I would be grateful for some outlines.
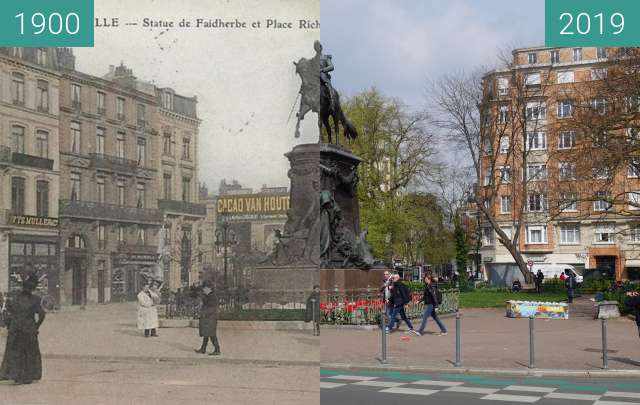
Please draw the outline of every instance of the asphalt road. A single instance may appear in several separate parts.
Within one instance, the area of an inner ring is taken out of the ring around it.
[[[479,404],[488,405],[492,402],[498,404],[513,404],[532,403],[546,405],[640,405],[640,382],[637,378],[629,379],[576,379],[532,377],[480,376],[472,375],[404,373],[375,371],[354,372],[342,370],[323,370],[321,372],[321,404],[334,405],[377,405],[400,404],[405,405],[444,404]]]

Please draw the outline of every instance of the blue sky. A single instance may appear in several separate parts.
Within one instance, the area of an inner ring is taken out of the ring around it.
[[[436,79],[444,73],[461,69],[472,70],[481,66],[493,66],[499,49],[542,45],[544,41],[544,0],[538,0],[361,0],[321,0],[321,37],[326,53],[333,55],[336,70],[333,75],[334,86],[343,94],[349,96],[374,85],[387,95],[400,98],[411,106],[418,107],[425,102],[425,84],[427,79]]]

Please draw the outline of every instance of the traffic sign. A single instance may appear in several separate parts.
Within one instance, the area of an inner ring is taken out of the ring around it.
[[[528,260],[527,264],[529,268],[533,268],[532,267],[534,263],[532,260]]]

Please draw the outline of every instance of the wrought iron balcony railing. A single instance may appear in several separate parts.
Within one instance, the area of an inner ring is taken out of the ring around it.
[[[13,152],[11,161],[15,164],[25,166],[48,170],[53,170],[54,161],[51,159],[21,153]]]
[[[163,215],[162,211],[155,209],[128,207],[122,207],[118,205],[85,201],[65,200],[60,200],[60,218],[73,218],[119,222],[160,225],[163,220]]]
[[[91,167],[99,169],[104,169],[122,172],[135,173],[139,166],[137,162],[133,160],[102,154],[94,153],[89,155]]]
[[[206,216],[206,204],[201,204],[175,200],[158,200],[158,208],[164,211],[174,212],[184,214],[198,216]]]
[[[7,165],[11,163],[12,161],[11,150],[10,148],[6,146],[0,145],[0,164],[3,164]]]

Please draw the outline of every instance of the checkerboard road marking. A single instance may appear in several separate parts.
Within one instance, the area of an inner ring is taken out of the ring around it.
[[[558,399],[577,400],[592,401],[596,401],[600,399],[601,395],[580,394],[570,393],[550,393],[546,395],[545,394],[545,398]]]
[[[499,391],[499,389],[489,388],[475,387],[471,387],[458,386],[454,387],[450,387],[442,391],[449,392],[465,393],[482,394],[487,395],[494,394]]]
[[[391,388],[398,387],[406,384],[407,383],[401,382],[377,381],[361,381],[359,382],[354,383],[351,385],[358,386],[365,386],[378,387]]]
[[[625,392],[608,391],[602,395],[608,397],[629,398],[640,399],[640,393],[629,392]]]
[[[503,401],[511,402],[532,403],[538,401],[541,397],[537,396],[515,395],[501,394],[491,394],[481,398],[482,400]]]
[[[336,383],[324,381],[321,381],[320,384],[320,388],[323,389],[331,389],[343,386],[347,385],[346,384],[340,383]]]
[[[380,378],[378,377],[361,376],[345,375],[337,375],[333,376],[329,376],[325,377],[322,378],[339,380],[352,381],[368,381],[377,380]]]
[[[527,386],[517,385],[511,385],[502,389],[502,390],[511,391],[527,392],[538,393],[544,393],[546,394],[554,392],[558,388],[552,387]]]
[[[447,381],[427,380],[421,380],[419,381],[411,382],[411,384],[416,385],[436,386],[443,387],[450,387],[459,386],[464,384],[464,382]]]
[[[396,388],[391,388],[380,391],[382,393],[396,394],[413,395],[427,396],[441,391],[437,390],[421,389],[408,388],[404,388],[394,387]]]

